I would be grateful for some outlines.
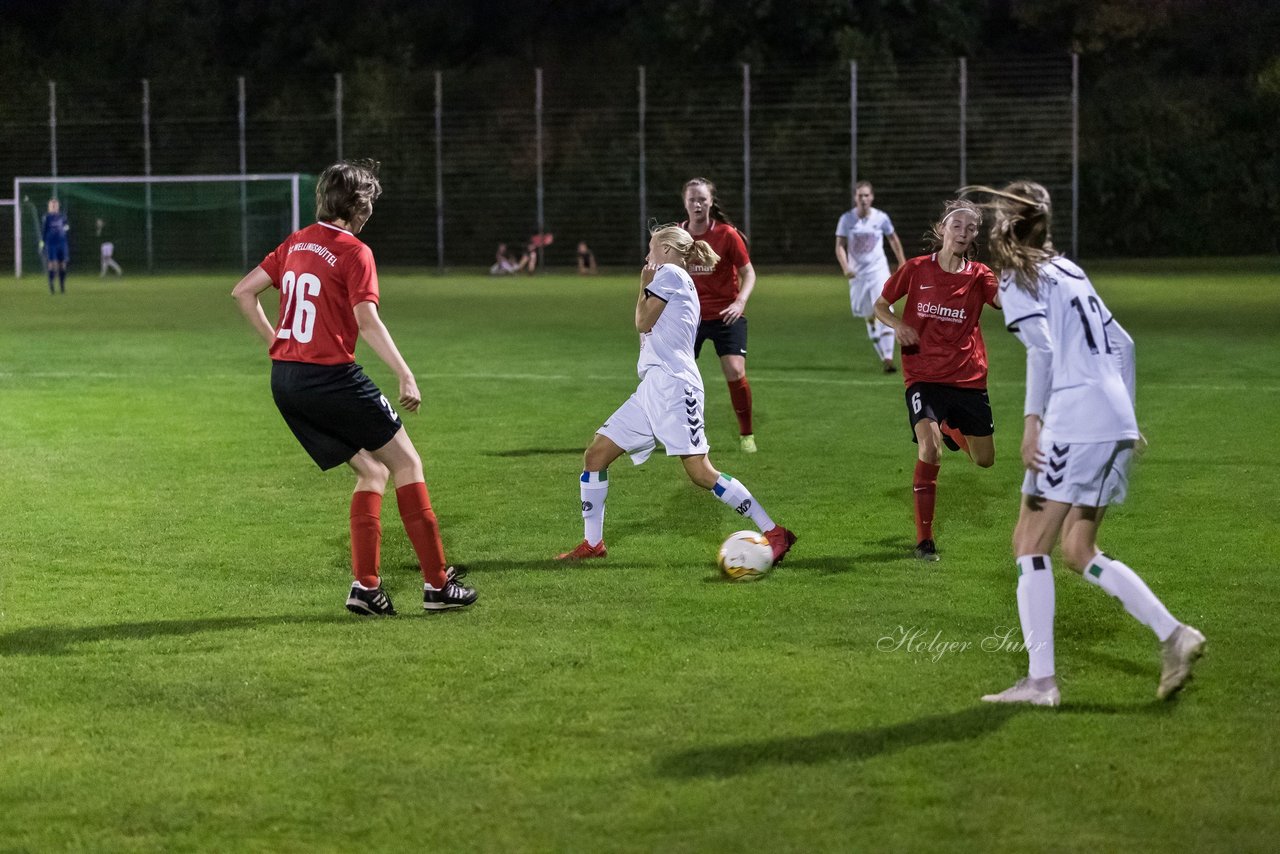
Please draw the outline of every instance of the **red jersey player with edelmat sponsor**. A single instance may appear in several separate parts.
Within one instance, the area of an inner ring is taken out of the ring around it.
[[[354,581],[345,606],[360,615],[395,615],[394,607],[380,584],[381,501],[389,478],[394,480],[400,517],[418,558],[424,581],[424,609],[431,611],[465,607],[475,601],[477,592],[458,583],[456,570],[446,564],[437,518],[432,510],[420,458],[395,410],[354,360],[356,341],[361,336],[399,379],[399,404],[414,413],[422,401],[416,380],[380,318],[378,278],[371,250],[356,237],[372,214],[373,204],[381,193],[376,161],[341,162],[328,167],[319,178],[316,191],[318,222],[291,235],[237,284],[232,293],[244,315],[270,349],[272,393],[280,412],[302,446],[323,471],[345,463],[356,473],[356,484],[349,510]],[[270,324],[257,298],[271,286],[281,291],[278,325]]]
[[[753,454],[757,449],[753,433],[751,390],[745,374],[745,361],[747,349],[747,320],[744,315],[746,303],[754,287],[756,276],[744,239],[719,205],[714,184],[704,178],[693,178],[683,187],[683,201],[688,218],[682,225],[695,239],[707,242],[721,259],[712,266],[691,265],[688,270],[695,284],[701,307],[701,318],[694,345],[695,360],[700,354],[704,340],[711,340],[719,357],[740,431],[740,450]]]
[[[986,468],[994,463],[993,419],[987,392],[987,358],[979,322],[984,303],[999,308],[998,283],[990,268],[967,257],[974,247],[982,216],[976,204],[952,200],[932,230],[937,252],[907,261],[888,280],[875,304],[876,317],[894,329],[901,345],[908,414],[919,452],[912,482],[917,533],[916,558],[928,561],[939,560],[932,529],[942,442],[954,450],[964,450],[977,465]],[[890,307],[905,296],[905,304],[900,317]]]

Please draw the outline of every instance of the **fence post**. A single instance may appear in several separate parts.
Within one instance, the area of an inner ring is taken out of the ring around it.
[[[857,92],[857,61],[849,61],[850,75],[850,193],[851,207],[856,205],[856,186],[858,179],[858,153],[857,130],[858,103]]]
[[[539,236],[545,233],[544,210],[543,144],[543,77],[541,68],[535,68],[535,127],[537,168],[536,205],[537,228]],[[543,247],[539,245],[535,249],[538,255],[539,266],[542,266],[544,259]]]
[[[240,75],[237,79],[238,87],[238,117],[239,139],[239,169],[242,176],[247,174],[246,127],[246,96],[245,77]],[[241,180],[240,187],[241,236],[242,260],[242,268],[248,268],[248,234],[247,211],[247,183]]]
[[[343,136],[344,114],[344,98],[343,77],[342,73],[334,73],[335,88],[334,92],[335,108],[336,144],[337,160],[341,161],[344,156],[344,140]]]
[[[1072,194],[1071,211],[1071,235],[1072,257],[1079,260],[1078,235],[1079,201],[1079,52],[1072,52],[1071,79],[1072,86],[1071,99],[1072,138],[1071,149],[1071,190]]]
[[[967,186],[967,102],[968,98],[967,61],[966,57],[959,57],[959,64],[959,186]]]
[[[443,103],[442,72],[437,70],[434,75],[435,93],[434,123],[435,137],[435,164],[437,255],[437,270],[443,272],[445,264],[444,235],[445,224],[444,215],[444,197],[442,155],[442,127]]]
[[[642,64],[638,69],[638,139],[640,222],[642,235],[647,235],[648,224],[647,209],[647,195],[646,128],[646,111],[647,103],[646,80],[646,69]]]
[[[750,67],[748,63],[742,63],[743,87],[742,103],[743,111],[743,223],[746,234],[751,234],[751,181],[750,110],[751,106]]]
[[[143,150],[144,157],[143,172],[144,176],[150,177],[152,173],[152,163],[150,99],[149,79],[143,78],[142,83],[142,104]],[[152,185],[149,181],[144,186],[145,232],[145,248],[148,273],[154,270],[153,218],[153,208]]]
[[[48,80],[49,106],[50,146],[51,168],[51,177],[56,179],[58,175],[57,141],[56,92],[56,81]],[[57,196],[56,183],[53,190],[53,196]]]

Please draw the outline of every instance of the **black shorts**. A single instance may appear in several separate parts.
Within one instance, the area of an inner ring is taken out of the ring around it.
[[[302,446],[323,471],[347,462],[361,449],[376,450],[389,442],[402,426],[402,422],[386,398],[357,364],[323,365],[285,361],[273,361],[271,379],[273,397],[284,419]]]
[[[694,343],[695,359],[699,356],[704,341],[709,340],[713,342],[717,356],[736,355],[745,357],[747,350],[747,319],[744,315],[730,325],[721,320],[704,320],[700,322]]]
[[[915,441],[914,426],[924,418],[939,422],[944,421],[967,436],[989,436],[994,434],[994,424],[987,389],[965,388],[944,384],[917,382],[908,387],[905,393],[913,441]]]

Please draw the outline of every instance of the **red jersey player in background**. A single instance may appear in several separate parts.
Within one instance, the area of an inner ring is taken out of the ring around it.
[[[757,452],[752,423],[752,396],[745,370],[747,343],[747,320],[744,315],[746,303],[754,287],[756,275],[743,237],[721,208],[716,197],[716,187],[705,178],[693,178],[683,186],[683,201],[688,219],[682,225],[695,239],[707,242],[721,259],[710,268],[694,264],[687,269],[695,284],[701,305],[701,319],[694,346],[695,360],[700,354],[703,342],[709,339],[713,342],[728,386],[731,401],[739,425],[741,450],[748,453]]]
[[[422,401],[416,380],[380,318],[378,278],[371,250],[356,237],[372,214],[373,204],[381,192],[376,162],[341,162],[328,167],[319,178],[316,191],[318,222],[291,235],[236,285],[232,293],[246,319],[269,347],[272,393],[280,412],[302,446],[323,471],[345,463],[356,473],[356,483],[350,506],[351,551],[354,580],[345,606],[354,613],[365,615],[395,615],[394,607],[380,585],[381,502],[389,478],[394,480],[400,517],[418,558],[424,581],[424,609],[435,610],[464,607],[476,600],[475,590],[462,586],[446,562],[438,525],[424,480],[422,462],[394,408],[353,359],[357,338],[362,337],[399,379],[398,403],[413,413]],[[271,286],[281,290],[279,321],[273,328],[257,298]]]
[[[888,280],[875,304],[875,313],[882,323],[894,328],[901,345],[907,407],[919,454],[912,481],[917,535],[916,558],[928,561],[939,560],[932,530],[942,443],[954,450],[964,450],[977,465],[985,468],[994,464],[994,425],[987,390],[987,358],[979,322],[984,303],[999,308],[997,279],[989,267],[968,258],[975,246],[982,215],[976,205],[965,201],[951,201],[932,230],[936,252],[907,261]],[[906,296],[902,315],[894,315],[891,306]]]

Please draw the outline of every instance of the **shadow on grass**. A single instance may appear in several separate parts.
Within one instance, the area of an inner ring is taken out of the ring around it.
[[[487,456],[506,458],[513,458],[548,455],[572,455],[581,456],[584,450],[584,446],[576,446],[572,448],[517,448],[482,452]]]
[[[240,630],[266,626],[296,624],[331,624],[351,622],[360,619],[344,612],[339,613],[304,615],[282,615],[259,617],[224,617],[183,620],[161,620],[90,626],[40,626],[0,634],[0,656],[39,655],[62,655],[72,653],[76,644],[118,640],[146,640],[162,637],[177,637],[211,632]]]
[[[1171,714],[1177,703],[1153,702],[1124,704],[1066,703],[1055,709],[1039,709],[1023,705],[985,704],[950,713],[930,716],[893,725],[859,730],[825,732],[814,735],[745,742],[679,751],[659,758],[655,769],[659,776],[673,778],[724,777],[751,772],[759,767],[783,765],[808,765],[831,762],[856,762],[917,747],[974,740],[987,737],[1001,729],[1013,716],[1026,713],[1046,715],[1127,715],[1160,716]]]
[[[1027,707],[986,705],[971,707],[955,712],[927,717],[888,726],[848,731],[835,731],[806,736],[746,742],[680,751],[660,758],[656,769],[659,776],[681,778],[712,776],[722,777],[749,772],[761,766],[786,765],[805,765],[841,761],[859,761],[912,748],[934,744],[968,741],[985,737],[997,731],[1014,715],[1027,711]]]
[[[650,566],[631,561],[610,558],[579,561],[557,561],[553,552],[544,557],[518,560],[494,559],[463,560],[457,564],[458,568],[466,570],[460,579],[468,585],[484,575],[513,571],[523,571],[527,570],[559,572],[608,569],[621,570],[634,570]],[[399,566],[407,575],[420,576],[421,570],[416,563],[404,563]]]
[[[1144,677],[1150,677],[1157,672],[1154,665],[1150,663],[1141,664],[1114,654],[1094,649],[1085,648],[1078,651],[1079,656],[1101,666],[1133,676]]]
[[[1091,703],[1074,703],[1066,701],[1054,711],[1056,715],[1130,715],[1163,716],[1171,714],[1177,706],[1177,702],[1153,700],[1147,702],[1115,704]]]

